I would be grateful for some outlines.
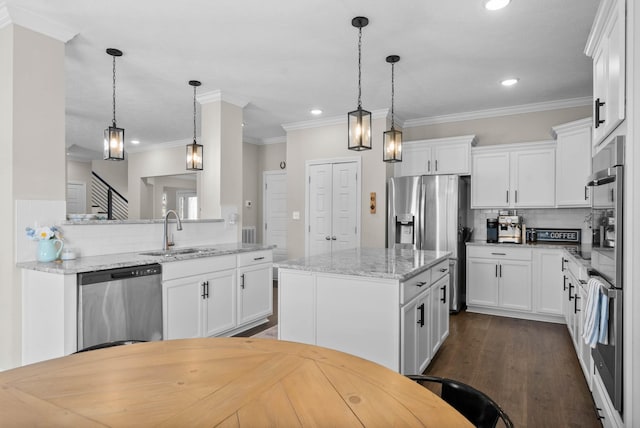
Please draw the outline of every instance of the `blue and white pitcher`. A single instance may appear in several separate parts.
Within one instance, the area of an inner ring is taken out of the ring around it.
[[[56,260],[60,255],[64,245],[63,241],[58,239],[46,239],[38,241],[37,260],[41,262],[48,262]],[[58,248],[56,244],[60,244]]]

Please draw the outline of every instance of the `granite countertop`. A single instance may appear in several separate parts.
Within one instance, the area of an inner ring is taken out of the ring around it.
[[[450,256],[451,252],[402,249],[370,248],[358,248],[317,255],[274,263],[275,266],[280,268],[366,277],[372,277],[386,279],[406,280],[430,268],[434,265]]]
[[[157,263],[162,263],[233,254],[255,251],[273,249],[274,245],[232,243],[216,244],[199,247],[188,247],[200,249],[198,252],[183,254],[176,254],[169,256],[153,256],[140,254],[150,250],[132,253],[122,253],[78,258],[73,260],[48,262],[40,262],[34,261],[17,263],[17,267],[26,269],[59,274],[72,274],[117,268]],[[173,248],[174,251],[181,248]]]
[[[590,244],[576,244],[564,243],[540,242],[520,244],[510,243],[488,243],[485,241],[471,241],[466,243],[467,246],[489,246],[502,247],[525,248],[537,248],[560,249],[564,249],[569,256],[573,258],[576,262],[589,268],[591,266],[590,261],[592,245]]]

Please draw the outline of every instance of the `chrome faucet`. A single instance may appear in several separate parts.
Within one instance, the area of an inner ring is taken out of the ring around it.
[[[169,242],[168,233],[168,219],[170,214],[173,213],[177,221],[177,230],[180,231],[182,230],[182,226],[181,221],[177,213],[173,210],[168,210],[164,217],[163,240],[163,250],[168,252],[169,247],[175,244]]]

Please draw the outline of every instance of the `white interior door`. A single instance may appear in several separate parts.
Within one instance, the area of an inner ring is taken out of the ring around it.
[[[307,198],[308,202],[307,213],[307,256],[358,247],[360,242],[360,193],[358,178],[360,165],[358,161],[334,162],[307,164]]]
[[[82,182],[67,182],[66,210],[67,214],[81,214],[87,212],[86,201],[86,183]]]
[[[329,252],[331,251],[332,217],[332,164],[319,164],[310,166],[308,171],[309,175],[308,181],[309,189],[309,212],[308,223],[309,221],[308,238],[309,256]]]
[[[353,162],[343,163],[333,164],[332,202],[332,251],[358,247],[358,238],[357,209],[359,202],[357,195],[357,165]]]
[[[264,189],[263,228],[264,234],[263,242],[267,245],[277,245],[273,252],[275,261],[285,260],[287,257],[287,191],[286,172],[282,171],[267,171],[263,173]]]

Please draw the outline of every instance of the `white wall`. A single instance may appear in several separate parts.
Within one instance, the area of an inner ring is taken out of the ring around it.
[[[0,199],[6,202],[5,209],[0,210],[0,222],[9,229],[7,243],[0,258],[0,370],[17,366],[21,358],[21,316],[20,271],[15,266],[17,240],[26,239],[17,225],[16,201],[21,199],[42,200],[52,200],[64,204],[66,189],[64,43],[13,24],[9,24],[0,30],[0,129]]]
[[[362,160],[362,169],[361,186],[362,192],[361,247],[385,248],[385,214],[384,203],[386,196],[386,182],[392,171],[392,165],[382,162],[382,137],[387,125],[386,118],[373,119],[372,127],[373,143],[372,150],[358,152],[347,150],[347,123],[339,124],[287,131],[287,191],[289,219],[287,245],[289,258],[303,257],[305,253],[305,178],[305,161],[309,160],[360,156]],[[378,199],[378,208],[375,214],[369,213],[369,192],[376,192]],[[300,211],[300,220],[292,220],[292,211]]]
[[[91,162],[92,170],[123,196],[128,200],[128,160],[122,161],[100,160],[95,160]]]
[[[260,189],[261,177],[262,172],[259,167],[259,161],[258,157],[259,151],[259,147],[253,144],[243,143],[243,184],[242,226],[253,226],[260,230],[258,223],[258,212],[261,211],[261,205],[258,204],[258,194]],[[243,203],[248,200],[251,201],[251,207],[248,207]]]
[[[128,183],[129,219],[153,218],[153,187],[147,185],[143,179],[147,177],[163,176],[188,173],[185,168],[186,162],[186,151],[185,146],[181,146],[163,149],[159,148],[149,151],[133,153],[129,153],[128,166]],[[201,172],[194,172],[198,177],[199,181]],[[198,197],[200,202],[200,192],[198,192]]]
[[[412,127],[403,129],[403,136],[405,141],[468,135],[476,135],[478,142],[478,146],[547,140],[551,139],[550,131],[553,126],[566,123],[591,116],[591,106],[577,107],[503,116]]]

